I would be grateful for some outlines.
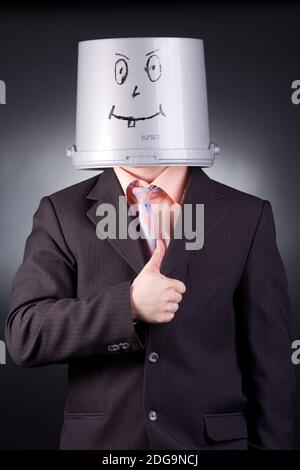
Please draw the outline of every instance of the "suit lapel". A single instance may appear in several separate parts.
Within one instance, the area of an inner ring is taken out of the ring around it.
[[[91,206],[87,212],[87,216],[96,226],[100,219],[96,214],[97,207],[101,204],[108,203],[114,206],[116,210],[116,217],[118,223],[119,213],[119,197],[124,195],[122,188],[115,173],[112,168],[108,168],[100,175],[95,186],[86,198],[96,201],[91,204]],[[146,262],[143,249],[142,244],[140,239],[134,240],[128,237],[126,239],[114,238],[105,238],[138,275]],[[130,221],[133,217],[127,217],[127,228]]]
[[[193,209],[193,221],[194,219],[196,204],[204,204],[204,243],[210,233],[218,224],[223,217],[225,217],[227,207],[226,202],[226,192],[222,190],[222,186],[212,180],[198,167],[191,167],[183,204],[191,204]],[[116,208],[117,222],[119,215],[119,196],[124,196],[122,188],[115,173],[112,168],[107,168],[99,177],[96,184],[87,196],[88,199],[94,201],[87,212],[87,216],[96,226],[100,218],[96,214],[96,210],[99,204],[104,203],[112,204]],[[117,250],[120,255],[132,268],[137,274],[141,271],[147,260],[146,260],[141,239],[134,240],[128,237],[125,239],[113,238],[107,238],[107,241]],[[161,273],[167,275],[190,254],[196,252],[193,250],[187,250],[185,244],[190,241],[182,230],[182,238],[172,238],[166,251],[161,267]],[[127,222],[127,226],[131,219],[129,216]]]
[[[182,205],[189,204],[192,206],[193,224],[195,220],[195,216],[196,204],[204,204],[204,247],[207,237],[213,229],[225,215],[226,211],[225,197],[226,195],[219,187],[219,185],[208,177],[200,167],[192,167],[187,185],[187,187]],[[166,251],[161,267],[161,271],[164,275],[168,275],[171,271],[189,255],[198,251],[186,249],[186,243],[192,241],[187,238],[182,228],[182,238],[172,238]]]

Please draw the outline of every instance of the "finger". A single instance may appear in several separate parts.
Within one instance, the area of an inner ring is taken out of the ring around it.
[[[168,302],[166,307],[165,310],[166,313],[174,313],[179,309],[179,305],[177,303],[173,302]]]
[[[168,301],[172,302],[177,303],[177,304],[181,302],[183,297],[181,296],[183,295],[174,290],[170,296],[168,300]]]
[[[179,303],[181,302],[183,297],[182,294],[179,293],[173,288],[166,290],[163,295],[163,300],[166,302],[172,302]]]
[[[180,281],[175,279],[169,278],[169,282],[166,284],[167,288],[174,288],[176,292],[180,293],[181,294],[185,293],[186,289],[186,287],[184,283]]]
[[[174,313],[166,313],[163,315],[159,315],[161,316],[157,317],[156,323],[166,323],[172,320],[174,317],[175,316]]]
[[[165,252],[165,246],[162,240],[158,239],[157,241],[156,248],[153,253],[150,259],[144,267],[143,269],[144,271],[155,272],[160,272],[160,268]]]

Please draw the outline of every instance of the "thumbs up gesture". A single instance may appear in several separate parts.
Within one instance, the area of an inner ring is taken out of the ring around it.
[[[131,292],[130,292],[133,315],[133,320],[141,320],[150,323],[165,323],[172,320],[177,310],[182,299],[182,295],[186,289],[184,283],[178,280],[167,277],[160,273],[160,268],[165,252],[165,247],[162,240],[158,239],[156,248],[151,258],[134,280],[131,286]]]

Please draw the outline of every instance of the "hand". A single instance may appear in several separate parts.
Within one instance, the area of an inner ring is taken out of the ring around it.
[[[151,258],[139,274],[134,280],[131,286],[131,302],[133,314],[133,320],[141,320],[150,323],[165,323],[172,320],[177,310],[182,299],[182,295],[186,290],[184,283],[178,280],[167,277],[160,273],[160,266],[165,253],[165,247],[162,240],[158,239],[156,248]]]

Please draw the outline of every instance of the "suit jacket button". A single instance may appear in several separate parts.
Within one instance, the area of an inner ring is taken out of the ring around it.
[[[110,352],[115,352],[120,350],[120,346],[117,344],[111,344],[107,346],[107,350]]]
[[[128,342],[121,342],[123,343],[119,343],[120,348],[124,350],[128,350],[130,347],[130,343]]]
[[[156,421],[157,419],[157,413],[155,411],[151,410],[148,414],[149,419],[152,421]]]
[[[156,363],[157,362],[159,357],[158,353],[155,352],[151,352],[148,357],[149,361],[153,363]]]

